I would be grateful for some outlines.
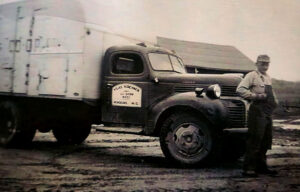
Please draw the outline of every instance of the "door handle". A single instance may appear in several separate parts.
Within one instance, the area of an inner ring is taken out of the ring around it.
[[[114,85],[109,83],[105,86],[108,88],[112,88]]]

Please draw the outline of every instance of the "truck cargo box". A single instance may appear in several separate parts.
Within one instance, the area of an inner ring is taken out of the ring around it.
[[[107,48],[116,45],[127,45],[139,43],[140,41],[120,35],[112,33],[98,24],[87,22],[85,12],[85,5],[90,2],[71,0],[30,0],[7,4],[0,6],[0,94],[17,95],[35,97],[54,97],[79,100],[84,99],[98,99],[100,95],[100,79],[102,58]],[[88,17],[92,17],[91,12]],[[94,17],[99,17],[98,13]]]

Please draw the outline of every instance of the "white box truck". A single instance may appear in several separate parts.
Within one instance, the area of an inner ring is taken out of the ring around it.
[[[176,162],[184,164],[196,164],[210,161],[225,143],[220,141],[222,137],[237,130],[246,130],[246,102],[236,95],[235,90],[241,78],[233,76],[202,74],[187,74],[181,59],[173,52],[159,47],[147,46],[140,41],[111,33],[106,31],[99,25],[87,22],[87,15],[83,5],[89,1],[65,0],[29,0],[0,6],[0,143],[5,146],[25,144],[32,141],[36,130],[43,132],[52,131],[58,142],[79,144],[85,140],[89,134],[92,123],[101,123],[137,125],[143,128],[140,134],[160,137],[161,148],[166,157]],[[232,139],[229,152],[234,156],[241,155],[241,145],[237,144],[238,139]]]

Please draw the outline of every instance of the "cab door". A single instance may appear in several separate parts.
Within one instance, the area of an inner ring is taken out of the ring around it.
[[[102,118],[103,122],[121,123],[140,124],[144,124],[146,117],[146,109],[148,105],[148,101],[147,97],[148,93],[148,69],[145,62],[143,55],[137,52],[127,51],[119,51],[111,54],[109,60],[109,66],[105,73],[104,80],[102,87],[103,96],[102,99]]]

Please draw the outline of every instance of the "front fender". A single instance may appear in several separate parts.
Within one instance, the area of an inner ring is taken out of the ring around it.
[[[159,120],[162,115],[173,109],[180,108],[189,108],[193,111],[199,112],[199,116],[201,115],[213,125],[216,126],[220,126],[225,125],[226,117],[227,113],[226,108],[223,104],[220,99],[211,99],[204,95],[203,97],[197,97],[194,92],[188,92],[176,94],[164,99],[159,102],[152,105],[148,112],[148,118],[147,125],[144,131],[148,135],[153,134],[158,126]]]

